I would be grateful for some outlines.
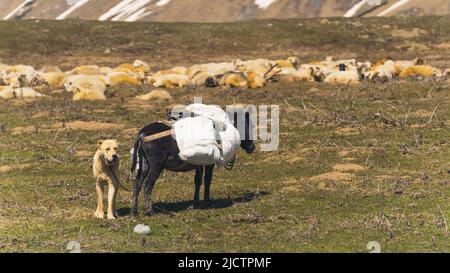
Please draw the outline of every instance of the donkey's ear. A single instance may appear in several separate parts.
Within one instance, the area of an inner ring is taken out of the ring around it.
[[[103,140],[98,140],[97,142],[97,146],[98,148],[103,144]]]

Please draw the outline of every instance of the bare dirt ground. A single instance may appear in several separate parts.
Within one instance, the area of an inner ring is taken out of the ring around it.
[[[123,162],[122,177],[125,187],[131,187],[132,181],[128,177],[130,162],[128,154],[136,130],[149,123],[164,118],[167,104],[130,102],[134,97],[154,89],[149,86],[121,86],[107,90],[107,102],[72,102],[70,95],[58,94],[35,101],[0,101],[0,252],[65,251],[68,241],[79,241],[84,252],[164,252],[187,251],[302,252],[367,252],[366,246],[369,241],[380,241],[382,252],[445,252],[450,248],[448,225],[450,219],[449,184],[450,91],[448,79],[418,81],[414,80],[341,86],[318,83],[272,83],[258,90],[190,87],[170,90],[174,103],[190,104],[195,96],[203,96],[203,101],[224,106],[235,103],[281,105],[280,148],[275,152],[258,152],[250,156],[240,153],[234,171],[217,170],[212,186],[213,208],[192,209],[193,174],[163,173],[154,192],[156,216],[130,216],[131,194],[122,190],[119,194],[120,219],[113,221],[93,219],[96,199],[90,163],[98,139],[115,138],[119,140]],[[236,24],[106,23],[70,21],[59,23],[43,21],[0,22],[0,55],[2,62],[11,64],[54,65],[67,69],[80,64],[114,65],[139,59],[149,62],[153,69],[213,61],[260,57],[281,58],[296,54],[302,61],[321,60],[328,55],[374,61],[389,55],[397,59],[410,59],[420,56],[439,68],[450,68],[450,47],[442,46],[450,42],[450,17],[404,18],[346,20],[342,19],[312,20],[256,21]],[[145,222],[153,232],[145,238],[133,234],[134,225]],[[105,55],[106,47],[112,51]]]

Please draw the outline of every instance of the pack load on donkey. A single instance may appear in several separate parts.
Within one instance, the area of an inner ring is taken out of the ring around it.
[[[228,163],[233,160],[240,145],[240,135],[237,129],[233,125],[225,112],[220,107],[216,106],[200,104],[191,104],[184,109],[195,115],[183,118],[175,122],[173,126],[175,138],[180,151],[179,155],[180,159],[193,165],[203,166],[206,165],[216,165],[220,167],[224,166]]]

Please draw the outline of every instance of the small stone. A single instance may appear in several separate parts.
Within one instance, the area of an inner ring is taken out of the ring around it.
[[[136,233],[142,235],[147,235],[151,233],[151,230],[149,226],[143,224],[139,224],[135,226],[134,231]]]
[[[68,242],[66,249],[67,250],[71,253],[81,253],[81,247],[80,243],[79,243],[75,241],[72,241]]]

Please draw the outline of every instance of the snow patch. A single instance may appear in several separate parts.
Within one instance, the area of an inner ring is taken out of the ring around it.
[[[3,18],[4,20],[8,20],[12,18],[14,15],[20,11],[25,7],[34,3],[36,1],[34,0],[25,0],[25,1],[12,11]]]
[[[350,18],[351,17],[355,16],[358,11],[368,2],[367,0],[363,0],[357,3],[350,9],[345,13],[344,17]]]
[[[146,10],[146,6],[153,0],[123,0],[100,17],[99,18],[100,21],[110,20],[113,21],[126,21],[130,22],[135,21],[141,18],[150,14],[152,12]]]
[[[160,0],[155,4],[158,6],[162,6],[166,5],[171,1],[169,0]]]
[[[61,14],[54,19],[59,20],[63,20],[67,18],[67,16],[68,16],[72,13],[77,9],[89,2],[89,0],[80,0],[76,2],[71,6],[71,7]]]
[[[275,2],[278,0],[255,0],[255,5],[256,5],[261,9],[266,9]]]
[[[140,20],[140,19],[149,15],[153,12],[149,11],[148,12],[146,8],[145,8],[143,8],[138,11],[134,13],[128,17],[123,21],[128,22],[134,22]]]
[[[384,16],[390,13],[400,7],[409,2],[411,1],[409,0],[399,0],[399,1],[387,9],[377,15],[379,17]]]

